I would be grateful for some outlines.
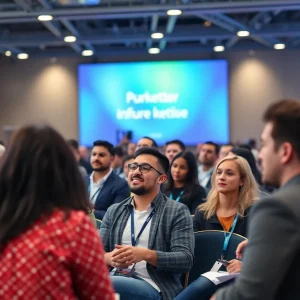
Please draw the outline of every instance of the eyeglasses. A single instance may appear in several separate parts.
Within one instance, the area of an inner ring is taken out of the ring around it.
[[[134,163],[130,163],[132,164],[128,164],[128,167],[130,171],[134,171],[138,169],[139,167],[139,171],[143,174],[144,174],[148,173],[151,169],[153,169],[161,175],[163,175],[163,173],[162,173],[150,165],[151,164],[146,163],[140,164]]]

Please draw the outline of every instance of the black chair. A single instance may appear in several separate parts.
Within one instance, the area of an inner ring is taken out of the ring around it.
[[[189,273],[188,284],[189,284],[198,278],[202,274],[206,272],[210,271],[217,259],[220,259],[222,252],[225,237],[224,236],[224,231],[219,231],[209,230],[207,231],[203,231],[195,232],[195,261],[193,266]],[[226,260],[236,259],[236,254],[235,254],[238,244],[247,239],[240,235],[233,233],[230,239],[225,257]]]

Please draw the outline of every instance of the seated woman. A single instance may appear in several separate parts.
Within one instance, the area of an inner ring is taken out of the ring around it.
[[[229,231],[233,229],[233,232],[243,236],[247,236],[246,229],[249,210],[254,201],[258,199],[258,187],[249,165],[244,158],[237,156],[227,156],[219,161],[212,175],[212,188],[208,195],[207,202],[199,206],[193,219],[194,231],[211,230],[220,230]],[[202,300],[210,298],[218,288],[219,288],[233,281],[228,281],[219,285],[215,285],[205,277],[201,276],[191,284],[181,293],[174,299],[179,300],[199,299]],[[236,273],[240,272],[242,262],[233,258],[226,269],[230,273]],[[236,222],[233,221],[237,218]]]
[[[164,189],[164,193],[170,198],[186,205],[189,209],[191,214],[194,214],[197,207],[202,203],[203,203],[206,196],[206,193],[203,187],[198,184],[198,175],[197,164],[195,156],[190,152],[179,152],[174,158],[171,164],[167,183]]]
[[[98,235],[87,214],[92,211],[88,209],[89,201],[84,182],[72,153],[62,136],[48,126],[28,126],[18,130],[12,139],[0,168],[0,263],[1,267],[0,276],[0,294],[6,299],[47,299],[115,299],[107,268],[104,261],[103,247]]]

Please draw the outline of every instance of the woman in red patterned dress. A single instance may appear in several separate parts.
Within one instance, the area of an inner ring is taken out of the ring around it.
[[[108,269],[104,262],[103,248],[99,237],[87,214],[89,205],[88,198],[83,180],[71,151],[62,137],[54,130],[47,126],[27,126],[16,132],[1,163],[0,170],[0,299],[114,299],[113,291],[109,278]]]

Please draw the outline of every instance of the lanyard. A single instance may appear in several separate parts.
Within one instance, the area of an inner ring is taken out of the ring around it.
[[[184,191],[182,190],[179,195],[175,200],[177,201],[175,202],[179,202],[181,198],[181,196],[182,196]],[[173,194],[171,193],[169,197],[169,198],[173,200]]]
[[[153,216],[155,212],[155,208],[154,207],[150,214],[147,218],[139,232],[136,238],[135,239],[134,226],[134,209],[132,206],[131,215],[131,238],[132,246],[136,246],[141,235],[148,224]]]
[[[230,239],[234,230],[235,229],[238,218],[238,214],[237,213],[234,219],[233,224],[232,224],[230,232],[227,235],[225,231],[224,233],[225,238],[224,240],[223,249],[221,257],[222,260],[225,256],[225,254],[227,250]]]
[[[99,194],[100,191],[102,187],[102,184],[96,191],[90,199],[90,202],[94,203],[93,202],[93,201],[96,195]],[[90,195],[90,184],[88,188],[88,192]]]

